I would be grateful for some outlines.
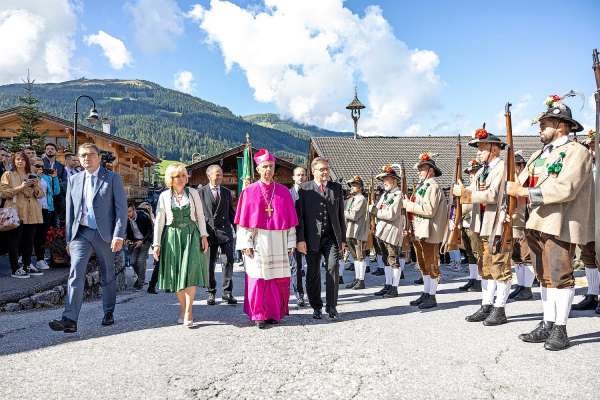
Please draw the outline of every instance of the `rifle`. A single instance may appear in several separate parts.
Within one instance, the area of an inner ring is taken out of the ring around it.
[[[494,252],[511,253],[513,249],[513,241],[512,216],[515,210],[517,199],[504,193],[502,206],[504,213],[501,212],[500,215],[504,214],[504,219],[502,222],[502,229],[500,242],[498,243]],[[505,109],[506,133],[507,146],[505,167],[506,179],[507,182],[514,182],[516,173],[514,147],[512,133],[512,121],[510,108],[512,103],[506,103]]]
[[[450,205],[449,219],[452,217],[451,210],[454,206],[453,224],[453,228],[449,233],[448,239],[446,243],[446,248],[448,251],[457,249],[462,246],[462,207],[460,199],[460,196],[453,196],[453,205]],[[458,184],[462,182],[462,149],[460,139],[460,134],[459,132],[456,148],[456,158],[454,176],[454,183]]]
[[[408,212],[407,214],[406,209],[402,208],[401,211],[402,217],[407,234],[404,238],[402,243],[401,250],[403,252],[410,252],[410,248],[414,237],[414,233],[413,228],[411,222],[408,217]],[[401,194],[402,198],[408,195],[408,185],[404,162],[403,160],[400,167],[402,179],[401,184]]]
[[[373,203],[374,199],[375,188],[374,183],[374,176],[372,175],[370,179],[370,188],[368,198],[368,205],[367,212],[369,216],[370,226],[367,241],[367,249],[369,250],[373,249],[374,243],[374,239],[376,224],[376,219],[374,215],[370,212],[370,208]]]
[[[595,158],[596,174],[600,169],[600,138],[599,140],[600,132],[600,63],[598,49],[593,49],[593,69],[595,77],[596,85],[595,99],[596,105],[596,120],[595,122],[596,134],[593,146],[595,150]],[[600,215],[600,184],[597,176],[594,183],[595,199],[595,250],[597,259],[600,259],[600,223],[597,221]]]

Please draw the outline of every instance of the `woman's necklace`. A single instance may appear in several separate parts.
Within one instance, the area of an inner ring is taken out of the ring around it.
[[[184,192],[183,192],[180,194],[175,191],[173,191],[177,204],[180,205],[184,196]]]
[[[269,217],[271,217],[274,210],[272,207],[272,203],[274,196],[275,189],[275,185],[273,185],[273,189],[271,193],[270,199],[267,199],[267,195],[263,189],[263,185],[260,185],[261,193],[266,203],[266,206],[265,210],[267,213]]]

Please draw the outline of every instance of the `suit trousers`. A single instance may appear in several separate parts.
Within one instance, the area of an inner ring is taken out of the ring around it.
[[[151,246],[151,241],[144,241],[140,247],[136,248],[135,245],[129,245],[128,250],[130,260],[130,264],[133,268],[137,276],[138,282],[137,280],[138,285],[144,285],[145,281],[146,272],[146,268],[148,257],[149,250]]]
[[[321,309],[323,305],[321,294],[321,272],[320,270],[321,258],[324,257],[326,270],[326,307],[336,307],[338,298],[339,270],[338,264],[339,256],[339,249],[335,241],[330,235],[321,237],[318,251],[308,251],[306,256],[307,264],[307,273],[306,286],[309,302],[313,309]]]
[[[304,295],[304,290],[302,278],[303,274],[303,254],[295,250],[292,255],[291,266],[291,273],[293,289],[295,294],[298,298],[302,298]]]
[[[71,260],[70,272],[67,285],[67,295],[65,299],[65,309],[63,313],[63,317],[73,321],[77,321],[83,301],[87,267],[93,251],[94,252],[99,266],[103,306],[104,313],[113,312],[115,308],[116,300],[116,283],[115,276],[114,255],[111,249],[111,243],[108,243],[103,240],[97,230],[88,228],[80,225],[76,237],[69,243],[69,247]]]
[[[542,287],[551,288],[573,288],[575,283],[572,262],[576,245],[571,243],[563,242],[554,236],[534,230],[526,230],[526,236],[532,256],[533,263],[536,271],[536,275]]]
[[[233,241],[229,241],[222,244],[210,244],[209,267],[209,286],[208,293],[216,293],[215,266],[219,247],[221,249],[221,253],[225,254],[226,258],[226,263],[223,268],[222,277],[223,282],[222,286],[224,294],[231,294],[233,290],[233,252],[234,250]]]

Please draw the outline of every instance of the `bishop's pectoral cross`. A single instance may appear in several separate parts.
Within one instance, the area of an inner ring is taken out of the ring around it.
[[[267,208],[266,206],[265,210],[267,213],[269,217],[271,217],[274,210],[269,203],[268,205],[267,203]]]

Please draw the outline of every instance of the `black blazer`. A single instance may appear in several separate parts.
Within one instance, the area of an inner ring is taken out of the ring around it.
[[[298,193],[299,197],[296,203],[296,209],[298,217],[298,225],[296,228],[297,241],[305,241],[307,244],[307,250],[315,252],[319,250],[322,228],[321,224],[317,221],[317,216],[320,211],[319,203],[322,197],[319,186],[313,181],[309,181],[302,184]],[[341,248],[341,244],[346,242],[346,232],[344,212],[344,200],[342,188],[339,183],[329,181],[326,186],[325,193],[327,205],[327,210],[337,245]]]
[[[55,160],[54,164],[54,168],[57,172],[57,176],[59,179],[60,183],[67,181],[68,179],[65,168],[63,164],[56,160]],[[44,168],[50,168],[50,162],[48,158],[44,155],[42,158],[44,166]]]
[[[233,207],[232,195],[230,190],[220,185],[220,200],[217,205],[209,185],[207,184],[199,190],[204,212],[207,230],[209,237],[208,239],[210,244],[222,244],[233,240],[233,231],[232,226],[234,222],[235,215],[235,211]]]
[[[144,242],[152,240],[153,232],[153,227],[151,219],[145,211],[140,210],[136,210],[136,223],[140,231],[144,238],[143,239]],[[127,240],[135,241],[133,230],[131,224],[131,222],[128,217],[127,222]]]

